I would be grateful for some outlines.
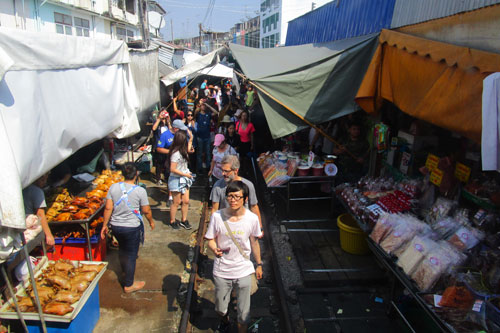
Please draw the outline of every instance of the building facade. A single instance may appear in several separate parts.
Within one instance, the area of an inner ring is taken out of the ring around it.
[[[148,3],[140,0],[21,0],[14,0],[10,1],[0,1],[0,26],[40,32],[48,32],[76,36],[105,39],[117,39],[131,42],[143,39],[142,33],[148,34],[147,14]],[[142,9],[138,6],[142,3]]]
[[[232,37],[232,43],[233,43],[250,47],[259,48],[260,44],[260,16],[257,16],[245,22],[235,24],[235,26],[230,29],[230,33]]]
[[[332,0],[317,0],[313,1],[303,0],[262,0],[260,8],[260,48],[270,48],[285,44],[288,25],[288,22],[331,1]]]

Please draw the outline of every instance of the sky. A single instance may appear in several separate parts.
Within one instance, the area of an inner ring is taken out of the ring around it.
[[[261,0],[156,0],[167,12],[164,18],[166,22],[165,26],[161,31],[165,40],[171,40],[172,29],[171,28],[171,19],[172,21],[174,39],[199,36],[198,24],[202,22],[204,30],[208,30],[220,32],[226,32],[237,23],[247,20],[258,15]]]

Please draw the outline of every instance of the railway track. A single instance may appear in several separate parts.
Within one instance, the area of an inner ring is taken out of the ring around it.
[[[204,237],[210,219],[209,188],[207,179],[199,226],[196,235],[196,239],[190,246],[185,270],[190,273],[188,282],[181,285],[178,292],[178,299],[183,309],[178,332],[212,332],[218,324],[218,319],[215,313],[213,300],[214,288],[212,281],[212,275],[213,255],[206,245]],[[265,237],[260,241],[263,263],[264,277],[259,283],[259,289],[252,297],[251,313],[252,319],[249,325],[249,332],[293,332],[291,319],[286,298],[286,294],[282,282],[281,272],[275,262],[274,247],[272,243],[271,232],[264,213],[262,215]],[[235,309],[230,306],[229,313],[233,323],[235,323]],[[259,202],[264,202],[261,193],[258,193]]]

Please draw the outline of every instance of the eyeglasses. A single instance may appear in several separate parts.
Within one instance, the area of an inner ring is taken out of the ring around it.
[[[235,201],[239,200],[243,198],[243,195],[234,195],[230,194],[232,195],[227,195],[226,197],[229,202],[229,200],[233,200]]]
[[[187,114],[188,117],[192,117],[194,115],[190,114]]]
[[[232,172],[234,170],[230,169],[228,170],[222,169],[221,170],[223,174]]]

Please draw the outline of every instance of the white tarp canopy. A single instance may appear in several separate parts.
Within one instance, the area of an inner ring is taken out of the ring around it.
[[[203,74],[222,77],[233,77],[233,70],[230,68],[221,64],[218,64],[218,58],[217,54],[224,48],[219,48],[219,49],[198,58],[189,63],[175,71],[165,76],[161,80],[166,86],[170,85],[176,82],[182,78],[190,75],[199,72]],[[190,59],[193,59],[192,55]]]
[[[145,50],[143,49],[130,49],[130,67],[140,104],[140,108],[139,112],[149,111],[155,107],[160,101],[160,91],[158,77],[159,69],[158,48]]]
[[[0,224],[6,227],[25,228],[25,221],[21,190],[79,149],[112,133],[117,137],[126,137],[136,133],[140,130],[136,113],[139,108],[139,102],[129,66],[130,59],[128,49],[124,42],[115,40],[100,40],[49,33],[35,33],[14,29],[0,28],[0,155],[2,159],[0,170]]]
[[[214,66],[208,67],[198,72],[199,73],[201,74],[213,76],[225,78],[233,78],[233,69],[222,64],[219,63]]]

